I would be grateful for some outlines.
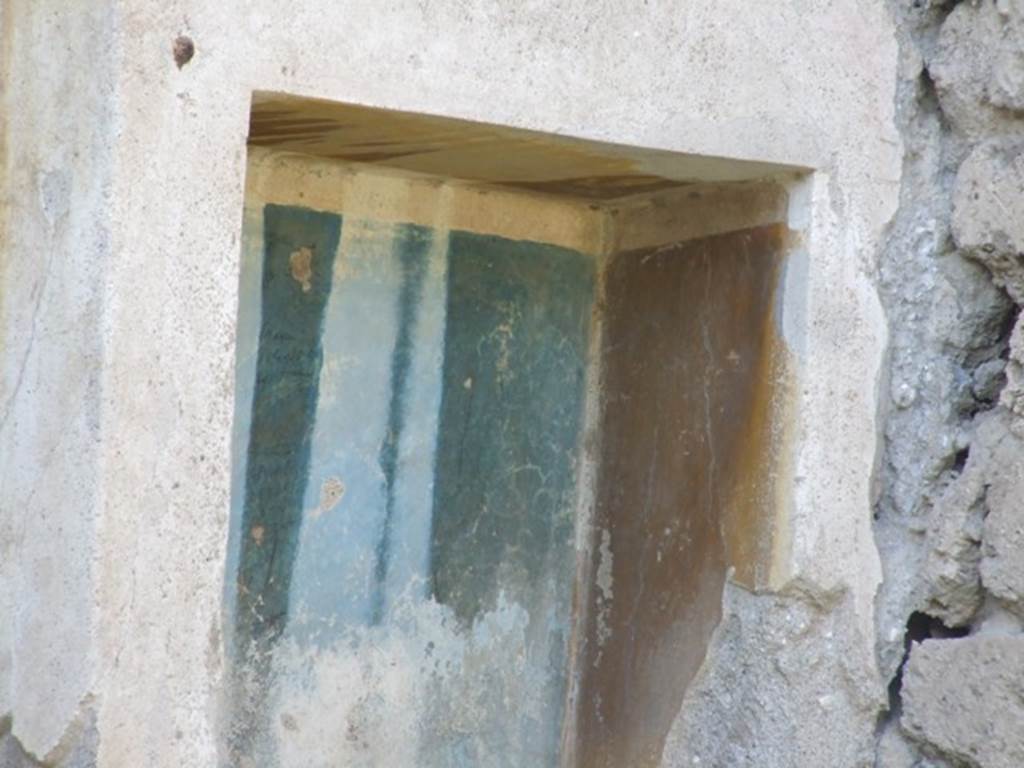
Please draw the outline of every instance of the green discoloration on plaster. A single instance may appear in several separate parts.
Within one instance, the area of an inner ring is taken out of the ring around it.
[[[294,207],[267,205],[264,210],[265,257],[262,290],[262,314],[247,468],[239,566],[236,637],[241,650],[271,642],[281,632],[287,619],[290,583],[302,517],[302,504],[309,468],[310,439],[316,413],[319,377],[322,363],[321,338],[324,313],[331,287],[333,264],[340,238],[341,216]]]
[[[527,607],[551,601],[541,593],[554,587],[566,626],[573,568],[573,506],[590,320],[594,286],[594,261],[576,252],[554,246],[454,231],[450,238],[445,359],[434,503],[432,545],[432,581],[435,598],[453,608],[461,621],[468,622],[495,605],[500,594]]]

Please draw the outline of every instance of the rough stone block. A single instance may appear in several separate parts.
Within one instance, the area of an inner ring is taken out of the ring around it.
[[[969,465],[961,476],[947,488],[934,507],[927,534],[928,552],[925,562],[924,573],[928,589],[928,613],[940,619],[949,626],[959,626],[969,621],[982,604],[983,596],[979,567],[981,556],[980,547],[984,513],[984,468]]]
[[[1005,370],[1006,384],[1000,395],[1000,403],[1007,408],[1017,416],[1024,416],[1024,316],[1019,316],[1010,338],[1008,359]]]
[[[960,3],[943,24],[935,53],[927,65],[935,83],[942,109],[957,132],[969,139],[976,139],[994,135],[1005,135],[1021,129],[1020,116],[1013,113],[1024,108],[1024,5],[1020,0],[1000,0],[1000,2]]]
[[[927,533],[928,549],[924,572],[928,588],[927,612],[951,626],[963,626],[975,616],[987,592],[996,597],[1009,609],[1018,613],[1024,608],[1024,528],[1020,512],[1024,497],[1024,443],[1013,430],[1015,418],[1002,409],[983,414],[977,421],[969,458],[963,471],[944,491],[935,505]]]
[[[1024,637],[998,636],[973,636],[964,639],[927,640],[913,648],[904,674],[902,727],[909,735],[927,748],[973,768],[1018,768],[1024,764],[1024,650]]]
[[[1024,143],[996,139],[977,146],[959,167],[955,185],[952,224],[953,234],[958,246],[990,269],[997,283],[1006,289],[1015,302],[1024,302],[1024,265],[1020,259],[1024,249]]]
[[[992,465],[986,497],[988,512],[984,526],[981,571],[982,582],[987,590],[1019,615],[1024,608],[1024,446],[1019,438],[1007,432],[997,447],[995,460]]]
[[[875,768],[923,768],[920,756],[913,746],[905,737],[895,723],[889,723],[879,739]]]

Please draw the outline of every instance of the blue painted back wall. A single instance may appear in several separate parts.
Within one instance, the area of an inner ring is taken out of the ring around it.
[[[365,643],[368,630],[386,637],[420,605],[439,604],[455,631],[478,638],[482,621],[501,604],[518,606],[528,618],[515,658],[491,659],[497,675],[511,663],[525,663],[536,673],[540,713],[498,696],[485,700],[478,733],[448,734],[437,720],[423,720],[421,765],[557,765],[564,704],[574,553],[575,492],[595,270],[593,259],[557,246],[464,232],[350,219],[297,207],[267,205],[263,211],[262,291],[256,296],[243,275],[240,317],[261,317],[255,365],[239,358],[239,402],[253,401],[248,423],[236,429],[236,462],[245,466],[244,488],[235,490],[233,552],[238,588],[233,594],[236,672],[265,677],[258,698],[234,709],[243,718],[269,721],[271,672],[243,652],[258,647],[273,656],[275,643],[287,641],[313,650]],[[292,253],[305,246],[314,253],[307,282],[292,269]],[[445,692],[443,679],[437,692],[438,707],[451,706],[457,690]]]

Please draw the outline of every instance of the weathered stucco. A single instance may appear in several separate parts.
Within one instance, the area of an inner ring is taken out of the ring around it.
[[[0,253],[0,444],[0,581],[2,588],[0,635],[0,708],[10,715],[20,713],[15,730],[38,756],[59,757],[71,748],[64,736],[81,732],[96,691],[99,619],[98,582],[92,566],[96,555],[102,491],[101,397],[104,368],[102,317],[107,298],[104,288],[111,249],[110,201],[114,150],[116,69],[104,43],[115,31],[114,14],[102,5],[76,14],[52,14],[37,5],[4,3],[2,16],[3,148],[2,249]],[[91,58],[93,75],[79,80],[72,74],[81,60]]]
[[[871,527],[872,475],[876,460],[879,375],[887,332],[878,293],[878,249],[899,195],[901,144],[894,118],[898,50],[892,21],[880,0],[654,3],[630,8],[612,0],[535,3],[308,2],[303,4],[134,0],[77,5],[47,0],[8,0],[3,6],[4,245],[0,269],[0,576],[5,620],[0,626],[0,716],[7,712],[18,748],[59,763],[89,733],[98,766],[213,766],[217,761],[220,697],[224,682],[223,595],[229,506],[239,255],[251,97],[255,90],[434,114],[638,147],[795,166],[808,172],[789,192],[788,227],[800,233],[800,248],[782,278],[781,336],[795,360],[792,492],[781,514],[768,582],[754,591],[731,583],[710,651],[675,719],[660,764],[871,765],[885,684],[875,662],[875,593],[882,575]],[[194,58],[179,67],[172,51],[179,34],[194,40]]]

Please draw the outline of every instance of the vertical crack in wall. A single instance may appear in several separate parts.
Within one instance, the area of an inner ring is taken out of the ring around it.
[[[1024,766],[1024,702],[1012,694],[1017,668],[1024,668],[1024,537],[1020,523],[1024,502],[1024,331],[1018,318],[1024,285],[1024,2],[1013,0],[959,2],[889,0],[902,50],[897,109],[905,150],[901,201],[880,260],[880,291],[890,327],[888,395],[881,414],[885,440],[880,495],[874,514],[876,540],[883,560],[884,580],[876,599],[879,665],[890,684],[890,705],[878,728],[876,768],[911,768],[915,766]]]

